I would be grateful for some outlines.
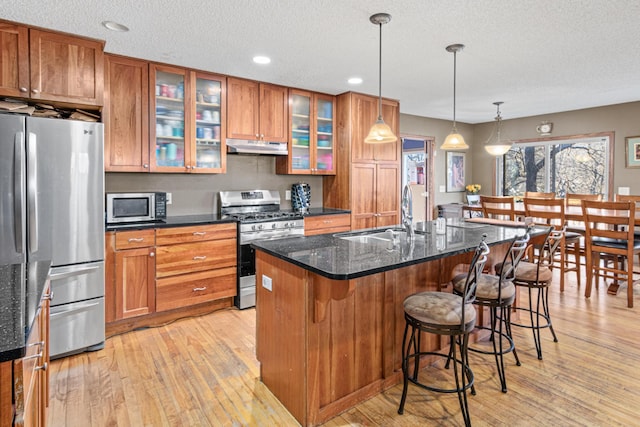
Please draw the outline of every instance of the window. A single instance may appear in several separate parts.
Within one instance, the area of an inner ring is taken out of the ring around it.
[[[526,191],[553,192],[559,197],[563,197],[568,193],[579,193],[602,194],[604,199],[608,198],[610,186],[610,160],[612,156],[610,144],[610,135],[584,138],[531,141],[515,143],[509,152],[502,157],[501,183],[503,195],[522,196]]]

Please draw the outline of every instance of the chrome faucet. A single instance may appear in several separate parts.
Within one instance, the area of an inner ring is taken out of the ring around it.
[[[413,219],[412,214],[412,193],[411,189],[409,185],[405,185],[402,196],[401,210],[402,220],[402,224],[406,231],[406,237],[407,241],[413,241],[414,239]]]

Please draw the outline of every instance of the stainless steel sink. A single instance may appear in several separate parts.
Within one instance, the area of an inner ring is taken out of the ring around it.
[[[403,241],[406,237],[406,231],[403,229],[391,228],[387,230],[378,230],[367,232],[360,232],[340,233],[333,235],[341,239],[365,244],[374,243],[385,243]]]

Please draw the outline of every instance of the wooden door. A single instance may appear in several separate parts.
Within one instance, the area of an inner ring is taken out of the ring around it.
[[[351,193],[351,225],[354,230],[358,229],[369,228],[376,226],[377,210],[375,198],[376,190],[376,165],[373,163],[353,163],[351,170],[352,174],[352,179],[351,184],[352,188]]]
[[[104,65],[103,42],[56,33],[31,29],[29,39],[31,98],[69,103],[99,106],[103,105],[103,85]]]
[[[0,56],[0,95],[4,96],[19,97],[29,97],[29,60],[28,51],[29,47],[27,27],[11,23],[0,22],[0,45],[2,50]]]
[[[259,117],[260,139],[271,142],[287,142],[288,138],[288,91],[286,87],[272,85],[261,83],[260,85]]]
[[[155,255],[153,247],[125,250],[116,252],[116,277],[115,281],[116,299],[116,320],[153,313],[155,309]]]
[[[103,118],[105,125],[105,172],[149,172],[149,144],[149,112],[148,107],[149,101],[148,62],[111,55],[105,55],[105,107],[103,111]]]
[[[259,95],[260,97],[259,83],[252,81],[228,77],[227,80],[227,138],[248,139],[258,139],[260,134],[259,129]]]
[[[400,224],[400,166],[396,163],[379,163],[376,169],[376,185],[375,194],[377,218],[376,226],[384,226]]]

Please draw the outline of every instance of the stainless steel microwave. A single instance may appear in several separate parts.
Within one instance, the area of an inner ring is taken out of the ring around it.
[[[106,220],[107,224],[111,224],[135,222],[147,222],[160,221],[166,219],[166,193],[162,192],[155,192],[151,193],[107,193],[106,198]]]

